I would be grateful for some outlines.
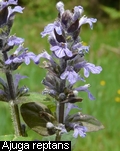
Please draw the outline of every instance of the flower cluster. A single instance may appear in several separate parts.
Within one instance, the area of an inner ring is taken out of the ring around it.
[[[0,85],[2,85],[1,89],[0,90],[0,100],[3,101],[9,102],[11,99],[15,99],[16,97],[20,96],[26,92],[23,92],[29,89],[27,88],[23,86],[23,87],[19,89],[18,86],[19,81],[24,78],[26,78],[26,76],[22,76],[18,74],[15,75],[14,78],[12,78],[11,71],[13,71],[17,69],[24,61],[27,66],[30,62],[30,60],[33,60],[35,62],[36,55],[32,52],[28,52],[28,48],[24,48],[23,44],[24,40],[23,38],[18,37],[15,35],[10,35],[10,33],[14,20],[16,13],[23,13],[24,8],[21,8],[23,7],[16,5],[18,4],[18,0],[10,0],[6,1],[0,1],[0,67],[4,72],[6,75],[8,81],[6,83],[1,77],[0,80]],[[16,48],[14,54],[12,50],[12,54],[11,55],[11,51],[14,47]]]
[[[83,101],[82,100],[82,98],[78,97],[77,94],[78,92],[83,91],[87,92],[88,94],[89,99],[93,100],[94,96],[92,95],[88,89],[90,85],[91,84],[85,84],[76,88],[74,87],[77,81],[85,82],[84,77],[80,76],[80,72],[83,68],[85,78],[89,77],[90,72],[94,74],[99,74],[102,70],[102,68],[86,61],[84,57],[87,52],[88,54],[89,50],[89,46],[84,46],[79,37],[80,31],[82,25],[87,23],[89,24],[91,29],[93,28],[93,24],[98,20],[93,18],[88,18],[84,15],[83,17],[82,15],[83,11],[83,7],[81,6],[75,6],[73,10],[74,11],[66,10],[64,9],[64,5],[61,1],[56,4],[56,7],[58,11],[58,16],[56,20],[52,23],[49,24],[45,27],[43,32],[41,32],[41,36],[43,37],[47,35],[48,35],[48,40],[50,44],[51,55],[49,55],[46,51],[38,55],[35,60],[37,64],[38,62],[39,64],[40,58],[44,58],[48,61],[44,61],[44,68],[46,68],[48,72],[47,73],[46,77],[44,78],[42,82],[46,87],[44,91],[43,90],[43,94],[48,94],[53,97],[56,101],[57,106],[58,106],[56,110],[57,121],[59,121],[59,123],[63,123],[68,131],[70,130],[74,130],[74,134],[72,135],[76,138],[79,134],[83,138],[86,134],[87,129],[79,122],[75,120],[77,115],[76,113],[73,117],[73,115],[69,115],[70,110],[73,108],[78,108],[74,103]],[[65,109],[61,110],[61,105]],[[63,111],[62,113],[60,112]]]
[[[0,4],[0,49],[2,53],[5,53],[9,51],[15,46],[17,46],[18,47],[13,54],[9,56],[9,57],[5,59],[5,64],[12,67],[14,71],[15,67],[14,69],[14,64],[19,64],[18,65],[17,67],[22,63],[23,63],[24,61],[27,66],[30,62],[30,58],[31,59],[35,62],[34,60],[35,60],[36,55],[34,53],[26,51],[29,49],[23,47],[23,45],[24,39],[16,36],[15,35],[9,36],[11,28],[12,27],[16,12],[17,13],[23,13],[23,8],[20,6],[16,6],[18,2],[18,0],[10,0],[6,1],[1,1]]]

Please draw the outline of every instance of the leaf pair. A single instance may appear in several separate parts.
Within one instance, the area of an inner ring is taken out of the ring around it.
[[[43,104],[34,102],[29,102],[21,105],[20,110],[21,110],[21,114],[26,124],[33,130],[41,135],[46,136],[52,135],[56,133],[55,132],[54,130],[53,133],[50,133],[50,132],[46,126],[47,123],[50,122],[54,125],[57,125],[58,123],[52,113],[48,107]],[[67,129],[70,129],[66,126],[70,124],[67,123],[79,123],[81,125],[86,126],[88,131],[87,132],[97,131],[103,129],[104,127],[97,119],[92,116],[84,114],[83,114],[80,112],[77,113],[73,115],[70,115],[66,118],[65,125]]]

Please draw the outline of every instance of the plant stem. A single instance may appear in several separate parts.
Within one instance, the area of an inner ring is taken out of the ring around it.
[[[12,118],[15,131],[15,135],[17,136],[21,136],[22,135],[22,131],[21,127],[20,118],[18,106],[18,104],[16,104],[16,94],[14,85],[13,78],[11,71],[11,70],[8,69],[5,73],[8,85],[10,97],[10,101],[8,102],[10,102],[10,106]],[[8,58],[6,51],[5,53],[4,51],[3,56],[4,60],[7,60]]]
[[[59,102],[59,109],[58,107],[59,111],[58,114],[59,112],[58,117],[59,115],[58,119],[59,121],[57,122],[62,123],[64,122],[64,104],[63,104]],[[61,139],[61,135],[59,131],[57,131],[56,134],[55,141],[60,141]]]
[[[56,141],[60,141],[61,139],[61,135],[59,134],[59,130],[56,134],[55,142]]]
[[[60,102],[64,101],[64,97],[62,98],[60,98],[58,102],[59,102],[58,106],[59,104],[58,109],[58,122],[63,124],[64,122],[64,108],[65,104]],[[65,80],[62,80],[60,84],[61,93],[65,92],[64,91],[63,88],[64,90],[65,84]]]
[[[13,123],[15,132],[15,136],[22,136],[22,127],[21,126],[19,113],[18,104],[15,104],[14,100],[11,100],[10,102],[10,106],[12,118]]]
[[[63,123],[64,121],[64,103],[59,103],[59,123]]]

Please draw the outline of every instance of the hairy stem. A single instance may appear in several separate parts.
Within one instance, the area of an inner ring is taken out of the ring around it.
[[[5,73],[8,85],[10,97],[10,106],[12,118],[15,131],[15,135],[18,136],[22,135],[22,131],[21,127],[20,118],[18,106],[18,104],[16,104],[16,94],[14,85],[13,78],[11,71],[12,70],[7,69]],[[5,53],[4,51],[3,56],[4,60],[7,60],[8,58],[6,51]]]
[[[15,104],[14,100],[12,100],[8,103],[10,103],[11,114],[14,127],[16,137],[17,136],[22,136],[22,129],[20,121],[19,111],[18,106],[19,105]]]

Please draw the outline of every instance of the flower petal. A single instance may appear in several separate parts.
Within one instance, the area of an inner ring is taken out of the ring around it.
[[[94,23],[98,20],[94,18],[87,18],[84,14],[83,18],[82,16],[79,22],[79,27],[83,24],[89,23],[87,24],[89,24],[91,29],[93,29],[93,23]]]
[[[51,33],[52,32],[54,28],[54,24],[52,23],[49,24],[45,27],[43,32],[41,32],[41,36],[43,37],[46,36],[46,35]]]

